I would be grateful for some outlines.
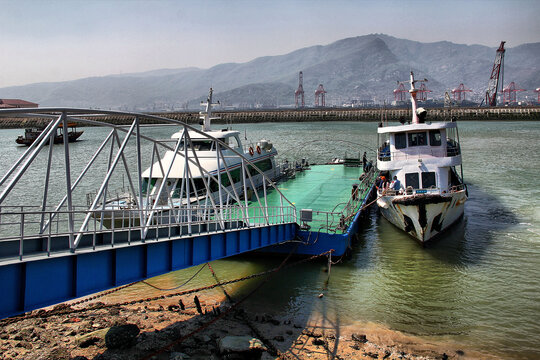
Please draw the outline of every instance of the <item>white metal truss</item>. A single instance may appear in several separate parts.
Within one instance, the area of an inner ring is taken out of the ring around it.
[[[155,237],[159,228],[168,227],[184,226],[188,235],[201,229],[200,225],[205,222],[215,224],[215,229],[225,230],[229,221],[242,222],[243,226],[262,226],[296,221],[295,208],[274,185],[273,181],[257,168],[255,164],[241,153],[220,140],[179,121],[162,117],[138,113],[64,108],[43,108],[39,109],[12,109],[0,110],[0,116],[50,118],[50,122],[37,138],[0,179],[0,241],[20,239],[20,256],[23,256],[23,240],[29,237],[48,236],[50,245],[50,236],[67,236],[70,250],[75,253],[84,237],[91,233],[94,238],[100,234],[126,230],[125,223],[130,232],[139,232],[139,241],[146,241],[151,229]],[[87,151],[91,156],[84,166],[72,157],[71,145],[68,140],[68,122],[110,129],[94,149]],[[218,166],[218,172],[213,174],[201,165],[200,156],[193,149],[190,133],[195,132],[213,142]],[[141,126],[141,121],[147,119],[181,127],[181,136],[173,140],[159,140],[143,132],[150,127]],[[35,186],[30,189],[21,189],[21,178],[35,165],[43,170],[46,176],[42,187]],[[156,161],[161,172],[162,179],[156,194],[150,195],[150,182],[143,188],[143,163],[150,163],[149,181],[153,178],[152,172]],[[185,159],[184,174],[174,189],[174,199],[167,184],[177,157]],[[90,176],[99,185],[87,204],[80,203],[85,191],[81,186]],[[241,161],[241,187],[234,183],[230,168],[231,155],[224,154],[224,150]],[[126,176],[128,184],[124,206],[114,192],[118,175]],[[103,115],[115,115],[133,118],[129,126],[114,125],[100,120]],[[32,192],[35,203],[17,204],[17,198],[21,191]],[[269,188],[278,193],[280,205],[276,207],[268,206],[267,195]],[[57,190],[59,180],[64,182],[64,194],[54,194],[56,204],[52,205],[51,189],[54,181]],[[162,163],[160,154],[168,151],[173,151],[173,160],[166,164]],[[63,146],[54,146],[53,142],[59,128],[63,133]],[[252,175],[252,168],[263,178],[262,186],[257,187]],[[197,187],[193,174],[196,169],[204,188]],[[255,190],[253,202],[248,201],[248,189]],[[39,155],[43,148],[48,148],[45,157]],[[78,174],[72,174],[74,168],[82,168]],[[121,227],[114,228],[116,221],[120,221]],[[211,185],[215,182],[218,188],[213,191]],[[143,143],[152,149],[144,151]],[[101,166],[100,174],[94,169]]]

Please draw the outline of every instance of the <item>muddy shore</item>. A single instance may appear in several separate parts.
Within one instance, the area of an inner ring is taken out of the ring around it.
[[[28,313],[26,318],[10,323],[3,321],[0,325],[0,359],[98,359],[102,360],[145,359],[237,359],[250,358],[273,359],[497,359],[491,355],[462,349],[458,344],[427,342],[419,338],[388,329],[374,323],[360,323],[353,325],[336,327],[327,319],[310,319],[306,323],[274,317],[270,310],[258,313],[246,313],[241,306],[232,305],[224,296],[200,293],[197,297],[173,297],[150,301],[136,301],[119,305],[117,300],[112,301],[106,296],[73,305],[68,303]],[[247,356],[235,353],[226,355],[220,354],[219,340],[233,336],[247,336],[260,339],[267,350]],[[112,329],[129,328],[132,336],[115,338],[116,342],[111,341]]]

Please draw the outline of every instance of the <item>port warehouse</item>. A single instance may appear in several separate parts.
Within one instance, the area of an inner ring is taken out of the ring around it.
[[[245,123],[268,122],[303,122],[326,121],[379,121],[383,115],[389,121],[397,121],[411,118],[411,110],[403,108],[373,109],[362,108],[357,109],[345,108],[325,108],[323,109],[283,109],[261,110],[231,111],[215,111],[214,116],[220,116],[221,120],[215,120],[214,123]],[[470,108],[428,108],[428,121],[442,121],[454,118],[459,121],[474,120],[540,120],[540,107],[501,107],[483,108],[474,107]],[[42,126],[50,120],[35,118],[21,118],[7,117],[0,119],[0,128],[18,128],[38,126]],[[199,112],[190,111],[188,112],[174,112],[152,113],[154,115],[165,117],[191,124],[199,124]],[[129,124],[133,121],[131,117],[119,115],[110,115],[103,117],[99,117],[99,120],[118,125]],[[143,122],[148,124],[153,122],[145,118]]]

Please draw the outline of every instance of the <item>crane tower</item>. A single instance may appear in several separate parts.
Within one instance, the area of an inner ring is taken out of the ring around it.
[[[324,89],[322,84],[319,84],[319,85],[316,91],[315,92],[315,107],[318,107],[319,105],[319,96],[321,99],[321,105],[319,106],[325,107],[325,94],[327,93]]]
[[[299,73],[299,84],[297,89],[295,92],[295,105],[297,109],[299,106],[299,99],[301,100],[300,104],[300,108],[305,106],[304,96],[303,83],[303,73],[301,70]]]
[[[517,89],[514,82],[511,82],[508,86],[503,89],[503,98],[504,104],[510,104],[515,103],[517,102],[517,98],[516,93],[519,91],[525,91],[525,89]]]
[[[486,96],[485,100],[487,106],[496,106],[497,98],[497,92],[499,85],[499,75],[501,79],[500,83],[503,84],[504,72],[504,57],[505,51],[504,47],[505,41],[501,41],[499,48],[497,49],[495,61],[492,70],[490,78],[486,92]]]
[[[468,92],[472,92],[472,90],[465,87],[463,83],[462,82],[459,86],[451,91],[453,95],[454,100],[459,101],[465,101],[465,93]]]

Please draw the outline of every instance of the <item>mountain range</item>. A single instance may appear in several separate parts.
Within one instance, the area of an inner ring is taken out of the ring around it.
[[[38,103],[42,107],[51,106],[79,107],[147,111],[155,111],[199,108],[199,102],[205,98],[211,85],[214,89],[214,98],[224,105],[251,107],[258,104],[265,107],[280,106],[291,106],[294,102],[294,93],[298,85],[298,72],[303,71],[306,106],[313,106],[314,92],[319,84],[325,85],[327,105],[338,105],[355,100],[373,100],[377,103],[394,100],[393,92],[398,82],[408,80],[410,71],[414,71],[416,79],[428,79],[429,98],[442,99],[445,93],[463,83],[474,92],[466,94],[467,98],[480,101],[484,96],[493,65],[497,47],[456,44],[448,41],[425,43],[397,38],[382,34],[371,34],[343,39],[330,44],[303,48],[284,55],[260,57],[245,63],[225,63],[206,69],[195,68],[163,69],[146,72],[85,78],[73,81],[41,83],[0,88],[0,98],[18,98]],[[507,47],[504,64],[504,84],[514,81],[518,88],[528,89],[527,93],[518,94],[518,99],[537,97],[532,91],[540,86],[540,42]]]

